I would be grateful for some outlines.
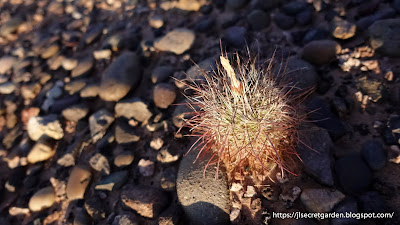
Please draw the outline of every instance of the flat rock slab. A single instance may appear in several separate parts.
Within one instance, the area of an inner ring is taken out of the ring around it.
[[[194,32],[188,29],[183,28],[179,28],[171,31],[166,34],[166,35],[159,39],[154,42],[154,47],[161,51],[165,51],[172,52],[178,55],[180,55],[186,51],[190,49],[195,39],[195,35]]]

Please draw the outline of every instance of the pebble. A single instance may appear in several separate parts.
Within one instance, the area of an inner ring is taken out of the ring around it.
[[[88,84],[90,85],[86,85],[80,92],[80,97],[85,98],[92,98],[97,97],[97,96],[99,92],[99,85],[93,84]]]
[[[248,0],[227,0],[226,2],[227,6],[234,9],[238,9],[243,7],[244,5],[248,3]]]
[[[48,59],[57,54],[60,48],[58,44],[53,44],[51,45],[41,53],[41,57],[44,59]]]
[[[306,9],[296,15],[296,20],[297,24],[304,26],[307,25],[311,24],[313,20],[313,10],[309,7],[306,8]]]
[[[284,79],[289,80],[290,84],[294,85],[299,88],[306,90],[314,87],[319,83],[320,78],[315,70],[314,66],[304,60],[293,57],[289,57],[287,64],[281,64],[275,68],[275,72],[276,76],[280,77],[284,77]]]
[[[87,213],[85,209],[78,207],[74,210],[74,216],[73,225],[85,225],[92,224],[92,221],[90,217]]]
[[[338,190],[334,190],[322,188],[316,188],[312,189],[305,189],[300,196],[300,198],[302,202],[306,208],[308,212],[319,213],[327,213],[331,211],[334,207],[336,205],[345,198],[345,195],[339,191]]]
[[[330,186],[334,186],[334,181],[332,172],[331,151],[333,144],[328,132],[325,129],[317,127],[312,127],[299,131],[300,143],[297,148],[297,151],[304,164],[305,171],[316,179],[323,184]]]
[[[33,212],[37,212],[50,207],[54,204],[56,198],[55,193],[53,187],[49,186],[41,189],[38,191],[30,198],[29,203],[29,209]]]
[[[370,39],[369,39],[371,47],[383,55],[395,57],[400,57],[400,37],[396,34],[400,34],[400,19],[389,19],[385,20],[379,20],[372,24],[368,29]]]
[[[364,159],[372,170],[379,170],[383,168],[386,165],[387,157],[383,146],[382,143],[376,140],[370,140],[366,142],[365,142],[362,147],[361,153]]]
[[[100,37],[103,31],[103,24],[97,23],[88,27],[85,36],[81,39],[85,41],[83,42],[88,45],[90,44]]]
[[[10,94],[14,92],[16,88],[16,85],[14,83],[10,82],[6,82],[1,84],[0,85],[0,94]]]
[[[141,159],[138,163],[138,165],[139,171],[142,176],[148,177],[153,175],[154,174],[155,164],[154,162],[149,160],[143,159]]]
[[[166,51],[174,53],[178,55],[180,55],[190,49],[193,44],[195,40],[195,33],[192,31],[188,29],[182,28],[177,28],[169,32],[164,36],[156,40],[155,39],[154,46],[155,48],[161,51]]]
[[[158,150],[161,149],[162,145],[163,147],[164,141],[160,138],[157,138],[153,139],[150,143],[150,147],[154,149],[154,150]]]
[[[319,98],[315,97],[309,101],[306,105],[308,112],[310,112],[307,117],[312,121],[318,126],[327,130],[333,141],[335,141],[344,136],[347,132],[346,128],[339,118],[330,111],[330,107],[326,104],[324,100]]]
[[[247,20],[251,27],[255,30],[260,30],[266,27],[270,24],[271,19],[269,14],[261,10],[257,9],[251,11],[249,15],[247,16]]]
[[[33,164],[39,162],[44,161],[50,158],[54,155],[56,151],[55,146],[56,143],[52,140],[46,137],[41,137],[36,143],[31,150],[27,156],[27,158],[28,162]]]
[[[128,171],[120,171],[112,173],[104,178],[95,186],[95,190],[115,191],[117,190],[127,181],[128,177]]]
[[[91,136],[94,142],[96,142],[102,138],[106,133],[108,128],[114,120],[114,116],[109,112],[105,109],[101,109],[89,117],[89,124]]]
[[[110,49],[103,49],[101,50],[97,50],[93,51],[93,56],[96,60],[109,59],[111,58],[112,52]]]
[[[387,203],[383,197],[379,192],[373,191],[368,191],[358,195],[358,201],[359,211],[365,213],[382,213],[387,212],[390,210]]]
[[[157,188],[151,186],[137,185],[133,186],[125,186],[121,194],[121,199],[124,205],[125,205],[144,217],[153,219],[158,217],[162,211],[165,209],[168,204],[168,199],[166,194],[161,190]]]
[[[329,63],[335,59],[336,59],[336,55],[341,52],[341,47],[337,42],[329,40],[318,40],[310,42],[304,46],[302,55],[304,59],[314,64],[320,65]]]
[[[101,220],[106,218],[106,212],[105,207],[102,200],[98,197],[96,196],[92,196],[87,198],[86,197],[84,206],[85,208],[87,213],[95,220]]]
[[[294,18],[283,13],[279,12],[277,12],[274,16],[274,20],[278,27],[284,30],[286,30],[290,29],[295,25],[296,21]]]
[[[213,26],[215,25],[215,19],[207,16],[203,16],[205,17],[201,17],[197,22],[194,29],[197,32],[202,32],[206,33],[211,31]]]
[[[25,100],[31,100],[33,99],[40,93],[41,89],[41,85],[38,83],[33,83],[31,84],[23,85],[21,88],[21,94]]]
[[[135,221],[137,220],[134,214],[132,213],[126,213],[119,215],[115,216],[115,217],[113,221],[112,225],[137,225],[139,224]]]
[[[125,122],[120,120],[118,120],[115,129],[115,138],[118,144],[129,144],[134,142],[138,142],[140,138],[140,136],[138,136],[136,130],[129,125]]]
[[[17,58],[10,56],[4,56],[0,58],[0,74],[3,74],[7,72],[16,64],[17,60]]]
[[[61,65],[65,70],[70,71],[77,67],[78,63],[78,60],[73,58],[63,58],[62,63],[61,61]]]
[[[358,29],[362,31],[365,30],[371,26],[375,22],[377,22],[383,20],[392,18],[396,15],[396,11],[392,8],[389,7],[387,8],[380,10],[374,14],[369,16],[364,17],[358,20],[356,24]]]
[[[62,128],[60,123],[57,118],[57,115],[53,114],[49,114],[51,115],[43,116],[44,117],[37,116],[31,117],[28,122],[27,126],[27,130],[28,134],[31,139],[31,140],[36,141],[43,135],[47,135],[47,136],[56,140],[60,139],[64,136],[64,132]]]
[[[156,106],[160,108],[165,109],[169,107],[175,100],[176,96],[176,90],[175,86],[172,85],[167,83],[159,83],[154,87],[153,94],[153,100]]]
[[[345,192],[352,193],[356,193],[364,190],[368,188],[372,181],[372,173],[367,165],[359,155],[350,155],[339,158],[335,163],[335,170],[340,184],[343,188]]]
[[[167,148],[163,148],[165,149],[160,150],[157,155],[157,161],[161,162],[162,163],[171,163],[175,162],[179,159],[180,155],[178,154],[173,154],[171,150],[172,149]]]
[[[192,117],[191,113],[189,113],[193,111],[186,103],[185,101],[183,102],[178,103],[172,115],[173,116],[172,119],[174,125],[179,128],[183,126],[186,120]]]
[[[307,31],[303,38],[303,43],[306,44],[312,41],[317,40],[321,40],[326,39],[330,36],[329,31],[324,28],[320,27],[316,27],[318,28],[313,28]]]
[[[73,94],[77,93],[83,89],[86,85],[86,81],[82,80],[77,80],[66,84],[64,87],[65,91],[66,91],[71,95],[75,95]]]
[[[218,178],[215,180],[216,170],[215,166],[210,166],[204,171],[204,167],[210,156],[205,155],[203,159],[194,163],[193,163],[197,155],[196,151],[192,150],[181,160],[176,183],[178,199],[182,205],[186,215],[192,223],[196,223],[198,221],[202,221],[202,224],[229,224],[230,201],[228,183],[226,173],[219,171]]]
[[[110,173],[110,166],[108,161],[106,157],[99,153],[97,153],[91,157],[89,161],[89,163],[92,169],[103,174],[109,175]]]
[[[52,99],[56,99],[62,96],[63,92],[63,91],[62,87],[64,86],[63,82],[58,82],[46,93],[46,97]]]
[[[123,167],[131,165],[134,159],[134,157],[133,153],[127,151],[119,154],[114,158],[114,165],[118,167]]]
[[[332,35],[336,38],[344,40],[354,37],[354,36],[356,33],[356,25],[340,18],[339,17],[335,17],[333,21],[333,28]]]
[[[164,20],[163,20],[162,16],[159,15],[155,15],[149,18],[149,25],[154,28],[157,29],[161,28],[164,24]]]
[[[13,33],[17,31],[20,26],[21,25],[22,25],[24,21],[23,20],[21,16],[16,16],[6,21],[0,28],[0,35],[3,36],[8,36],[8,35]]]
[[[204,79],[203,77],[204,75],[213,71],[217,69],[216,62],[217,61],[213,58],[208,58],[206,59],[195,65],[194,65],[187,70],[186,74],[189,81],[189,83],[200,79]]]
[[[92,176],[90,171],[88,168],[81,166],[75,166],[72,170],[69,177],[66,188],[66,193],[69,200],[83,199],[85,192],[87,187],[90,182]]]
[[[173,167],[169,167],[162,172],[160,184],[162,189],[166,191],[175,191],[176,185],[176,177],[177,179],[176,171]]]
[[[245,193],[244,192],[244,197],[247,198],[251,198],[255,196],[257,194],[255,188],[252,186],[247,186],[247,189]]]
[[[287,14],[290,15],[295,15],[301,12],[306,9],[307,5],[305,2],[299,2],[295,1],[286,4],[282,6],[282,11]]]
[[[225,40],[226,41],[228,45],[232,46],[232,47],[240,49],[244,47],[246,43],[246,38],[247,32],[246,28],[237,26],[233,26],[226,29],[223,34],[223,40]]]
[[[374,102],[377,102],[384,99],[387,95],[387,91],[383,83],[380,79],[371,78],[367,76],[363,76],[356,78],[355,81],[357,89],[361,90],[363,94],[364,94],[368,95],[369,99]]]
[[[88,106],[85,104],[77,104],[79,105],[74,105],[62,110],[62,114],[64,118],[70,121],[79,121],[79,120],[84,118],[88,114],[89,110]]]
[[[118,101],[124,97],[131,89],[137,87],[138,83],[142,76],[140,59],[135,53],[131,52],[124,52],[109,66],[103,74],[101,83],[99,88],[102,92],[99,92],[100,98],[106,101]]]
[[[92,69],[94,65],[94,61],[92,57],[90,56],[88,57],[86,57],[80,60],[79,61],[76,67],[71,72],[71,77],[75,78],[80,77],[86,76]]]
[[[179,220],[180,221],[183,214],[181,207],[177,204],[172,203],[167,209],[162,212],[157,220],[158,224],[159,225],[175,225],[179,224]]]
[[[172,67],[168,66],[160,66],[158,67],[157,67],[152,71],[151,78],[152,83],[155,84],[166,81],[172,75],[174,71]]]
[[[49,113],[53,113],[58,114],[62,112],[62,110],[63,110],[68,107],[68,106],[77,104],[79,101],[80,100],[78,95],[76,94],[74,95],[68,95],[63,98],[59,99],[52,104],[49,109]]]
[[[116,117],[124,117],[127,119],[135,118],[134,119],[140,122],[144,122],[147,121],[151,118],[153,114],[149,111],[147,106],[140,98],[134,97],[132,98],[126,99],[119,102],[115,105],[115,113]]]
[[[350,198],[349,199],[345,199],[336,205],[332,211],[332,212],[339,213],[345,213],[343,214],[350,213],[358,213],[358,209],[357,202],[354,200]],[[355,224],[359,224],[356,218],[332,218],[331,220],[331,224],[334,225],[338,225]]]

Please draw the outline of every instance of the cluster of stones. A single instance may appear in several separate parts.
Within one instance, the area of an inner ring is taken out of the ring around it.
[[[23,1],[18,5],[0,3],[2,11],[0,29],[0,172],[0,193],[4,196],[0,209],[9,211],[9,216],[1,216],[2,224],[20,223],[47,224],[64,220],[69,224],[173,224],[195,222],[214,224],[242,223],[244,219],[265,220],[274,208],[263,208],[266,202],[293,210],[313,212],[390,212],[382,197],[392,187],[383,181],[382,171],[400,161],[399,137],[400,117],[394,114],[400,101],[400,87],[395,83],[400,68],[392,58],[400,56],[400,20],[396,18],[400,11],[400,1],[395,0],[391,5],[379,0],[369,1],[357,7],[360,1],[334,2],[330,1],[230,0],[223,1],[179,0],[154,2],[117,0],[95,1],[43,1]],[[216,69],[215,59],[220,53],[220,46],[229,51],[241,51],[247,47],[264,57],[270,57],[276,50],[276,58],[284,57],[285,74],[298,89],[316,88],[316,92],[305,101],[309,119],[314,125],[304,130],[302,144],[297,149],[303,161],[304,171],[301,175],[314,188],[303,188],[302,183],[282,180],[268,188],[237,183],[228,184],[224,173],[215,181],[213,169],[203,171],[204,164],[192,164],[197,155],[182,156],[190,147],[182,136],[176,133],[190,114],[182,93],[188,94],[183,82],[199,79],[200,75]],[[383,113],[382,118],[356,123],[360,110],[362,118]],[[369,137],[360,144],[354,144],[350,137]],[[331,224],[345,224],[355,222],[350,220],[332,220]],[[230,202],[229,191],[240,200]],[[307,220],[305,224],[315,224],[315,220]],[[383,104],[387,109],[382,109],[376,104]],[[388,164],[388,155],[394,155]],[[182,207],[187,217],[182,216]]]

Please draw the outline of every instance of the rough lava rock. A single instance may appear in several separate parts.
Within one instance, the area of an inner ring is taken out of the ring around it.
[[[209,166],[205,172],[205,176],[203,176],[204,168],[209,156],[202,157],[199,162],[193,163],[197,155],[195,150],[193,148],[182,160],[180,164],[177,180],[177,192],[179,200],[182,205],[186,215],[190,219],[193,224],[214,225],[218,225],[229,224],[230,201],[226,174],[220,170],[217,181],[215,178],[216,168]]]

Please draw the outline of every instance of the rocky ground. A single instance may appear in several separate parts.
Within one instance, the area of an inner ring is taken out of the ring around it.
[[[120,225],[143,224],[297,224],[399,224],[400,194],[399,102],[400,98],[400,38],[400,0],[394,0],[181,0],[173,1],[151,0],[0,0],[0,196],[0,224],[105,224]],[[276,60],[286,67],[285,74],[293,79],[299,87],[316,89],[303,104],[309,113],[307,129],[301,130],[302,143],[297,148],[303,162],[298,161],[298,175],[272,181],[263,177],[257,179],[249,174],[242,174],[229,183],[222,172],[216,181],[211,171],[203,178],[203,164],[193,164],[193,155],[184,156],[192,143],[186,136],[187,130],[178,131],[190,109],[183,105],[185,88],[179,80],[198,77],[203,71],[212,71],[222,50],[247,55],[246,47],[263,61],[275,54]],[[272,218],[273,212],[297,212],[396,212],[393,219],[342,220],[290,219],[283,220]]]

